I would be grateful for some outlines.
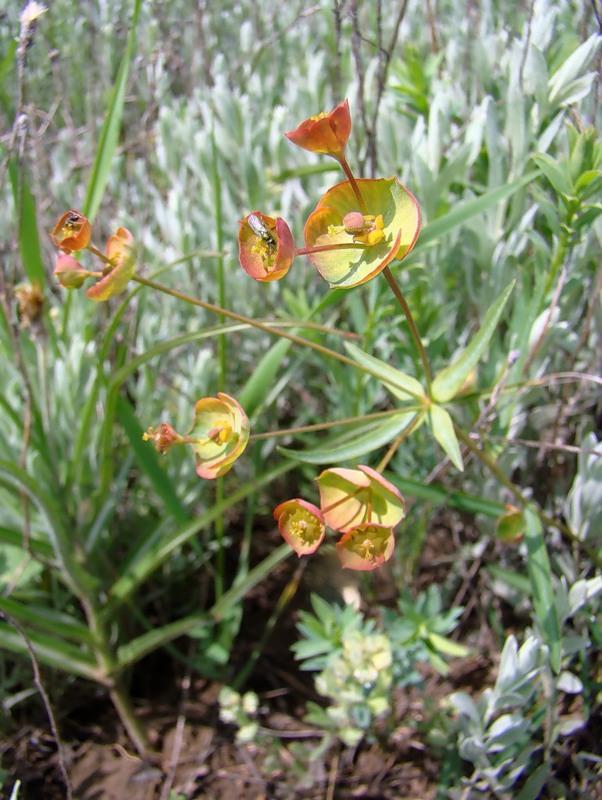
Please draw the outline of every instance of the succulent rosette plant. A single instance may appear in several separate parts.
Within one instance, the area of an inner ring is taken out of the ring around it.
[[[316,506],[300,498],[295,498],[282,503],[273,511],[280,533],[284,539],[299,557],[314,553],[323,541],[326,530],[326,526],[323,514]]]
[[[266,282],[278,280],[287,274],[293,262],[295,255],[295,249],[293,237],[289,227],[283,218],[273,218],[256,211],[249,215],[239,222],[239,233],[238,237],[239,251],[239,261],[244,270],[257,281]]]
[[[358,179],[354,185],[349,181],[340,182],[326,192],[306,222],[304,235],[308,256],[322,277],[333,287],[351,288],[366,282],[377,275],[395,259],[401,260],[411,251],[417,239],[421,223],[419,206],[415,196],[395,177],[387,179]],[[364,205],[363,209],[358,208],[358,190]]]

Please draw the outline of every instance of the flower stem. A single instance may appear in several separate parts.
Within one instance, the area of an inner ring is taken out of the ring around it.
[[[567,540],[584,548],[597,567],[602,563],[598,553],[589,547],[572,531],[570,527],[561,521],[549,516],[526,498],[515,484],[506,476],[497,463],[489,454],[478,446],[465,431],[454,423],[454,428],[458,437],[470,452],[478,458],[491,472],[514,496],[522,508],[530,504],[534,509],[544,525],[558,529]]]
[[[138,283],[197,307],[202,308],[219,316],[226,317],[255,328],[271,335],[289,340],[296,344],[313,350],[333,359],[379,378],[379,372],[359,364],[351,358],[320,344],[280,329],[268,325],[232,311],[201,300],[136,274],[132,279]]]
[[[324,422],[289,428],[285,428],[258,433],[251,434],[249,438],[250,442],[306,433],[326,430],[335,427],[360,423],[373,420],[384,419],[400,414],[400,407],[341,419],[329,420]],[[403,406],[402,412],[415,410],[418,414],[421,406],[412,407],[412,405]]]
[[[417,348],[423,367],[429,398],[431,394],[432,375],[430,366],[426,352],[409,306],[388,265],[383,269],[383,274],[400,305],[404,314],[410,330],[411,335]]]
[[[86,249],[102,260],[105,263],[113,267],[114,265],[112,261],[103,253],[96,247],[92,243],[88,244]]]
[[[343,154],[338,160],[349,181],[350,184],[356,196],[362,214],[367,214],[367,208],[354,175],[353,174]]]
[[[406,428],[402,431],[392,443],[376,468],[376,472],[382,474],[400,446],[403,442],[421,423],[424,418],[424,412],[422,413],[417,413]]]
[[[345,249],[368,249],[365,244],[357,242],[350,242],[346,243],[341,243],[326,245],[322,245],[303,248],[295,248],[295,256],[304,255],[308,255],[319,252],[334,251]]]

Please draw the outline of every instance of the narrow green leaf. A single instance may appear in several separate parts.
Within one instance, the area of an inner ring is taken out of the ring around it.
[[[21,623],[38,628],[47,632],[58,638],[63,637],[79,642],[92,643],[93,637],[86,625],[66,614],[47,607],[41,606],[31,603],[21,603],[9,597],[0,597],[0,610]]]
[[[36,283],[43,291],[45,284],[44,262],[42,258],[38,231],[35,199],[29,188],[23,166],[20,170],[16,159],[11,158],[9,165],[9,173],[12,185],[15,207],[17,211],[19,230],[19,248],[25,276],[32,283]]]
[[[234,584],[231,589],[224,593],[213,607],[209,613],[217,622],[223,619],[240,601],[248,592],[256,586],[282,562],[294,553],[288,544],[282,544],[255,567],[246,574],[243,579]]]
[[[95,217],[101,204],[103,195],[107,184],[113,160],[117,147],[130,65],[133,58],[137,24],[140,12],[142,0],[135,0],[133,15],[125,51],[120,64],[100,138],[84,204],[84,213],[91,221]]]
[[[486,570],[493,578],[505,583],[510,587],[522,594],[526,596],[530,594],[530,583],[528,578],[523,574],[491,564],[486,566]]]
[[[444,403],[454,398],[465,382],[487,348],[515,284],[514,279],[492,305],[488,311],[482,326],[466,348],[455,362],[442,370],[435,378],[432,384],[432,394],[433,400],[439,403]]]
[[[552,186],[556,193],[567,195],[571,195],[573,191],[568,162],[560,162],[549,155],[545,153],[537,153],[532,156],[533,160],[539,167]]]
[[[284,359],[293,342],[283,339],[276,342],[264,355],[259,362],[242,390],[238,395],[238,400],[249,417],[253,415],[272,385]]]
[[[33,631],[27,631],[27,637],[39,661],[67,673],[80,676],[95,681],[99,681],[101,675],[100,670],[92,658],[78,648],[53,637]],[[30,655],[26,642],[18,631],[7,623],[0,622],[0,649],[5,649],[29,659]]]
[[[288,457],[304,463],[317,464],[332,464],[356,459],[361,456],[387,444],[414,422],[421,412],[411,411],[406,411],[378,421],[370,421],[339,437],[332,439],[315,449],[299,451],[287,448],[278,448],[280,452]]]
[[[433,403],[429,410],[429,417],[434,437],[456,468],[460,471],[464,470],[463,462],[460,448],[451,416],[445,409]]]
[[[172,553],[182,547],[217,518],[223,515],[236,504],[294,467],[294,462],[286,462],[245,483],[224,500],[211,506],[206,512],[189,521],[174,531],[170,528],[165,533],[165,525],[160,526],[155,537],[152,533],[144,542],[138,551],[132,552],[127,560],[116,570],[120,576],[113,585],[108,595],[108,599],[102,609],[103,616],[110,618],[115,610],[115,606],[121,604],[132,592],[170,557]]]
[[[153,629],[123,645],[118,648],[118,668],[122,669],[131,667],[147,655],[172,641],[180,636],[187,634],[190,630],[212,622],[207,614],[197,613],[160,627]]]
[[[526,525],[525,540],[527,551],[527,565],[531,588],[531,592],[535,615],[546,641],[550,654],[550,662],[553,669],[558,675],[561,667],[561,635],[550,562],[543,534],[542,523],[534,508],[527,506],[525,510]]]
[[[424,389],[418,380],[407,374],[392,367],[382,360],[368,354],[352,344],[346,342],[345,347],[351,357],[359,364],[367,369],[373,375],[379,377],[387,389],[399,399],[406,401],[423,399],[425,395]]]
[[[48,542],[30,538],[28,542],[28,550],[35,559],[47,561],[53,558],[54,552],[52,548]],[[0,526],[0,543],[15,547],[22,549],[24,555],[26,552],[23,548],[23,532],[22,530]]]
[[[432,632],[428,633],[428,639],[433,646],[438,652],[451,657],[465,657],[470,653],[470,649],[448,638]]]
[[[500,186],[474,198],[460,203],[444,215],[430,222],[422,228],[418,241],[413,251],[414,255],[423,246],[464,224],[475,216],[481,214],[498,203],[510,197],[517,191],[531,182],[539,176],[539,171],[532,171],[513,181]]]
[[[419,481],[401,477],[397,475],[387,475],[388,479],[399,489],[404,496],[409,496],[429,502],[448,506],[464,512],[475,514],[482,514],[494,519],[498,518],[505,510],[505,506],[501,503],[484,498],[460,492],[449,491],[439,484],[429,484]]]

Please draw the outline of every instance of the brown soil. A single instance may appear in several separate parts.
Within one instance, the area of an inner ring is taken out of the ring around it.
[[[432,738],[440,702],[457,688],[477,695],[496,678],[491,653],[499,653],[499,644],[486,619],[485,606],[493,600],[479,565],[458,565],[458,532],[448,525],[433,526],[424,550],[415,585],[422,589],[433,582],[450,585],[455,605],[462,604],[467,610],[455,635],[472,648],[472,656],[454,662],[445,680],[433,670],[423,669],[424,687],[396,693],[392,727],[381,731],[376,742],[362,744],[356,749],[335,746],[311,763],[304,757],[294,758],[295,747],[315,745],[320,734],[302,722],[307,700],[321,701],[314,691],[310,673],[300,671],[289,650],[296,637],[294,608],[286,611],[272,634],[245,688],[258,692],[262,704],[261,733],[256,745],[236,745],[233,728],[219,722],[217,700],[221,683],[196,677],[159,652],[139,666],[131,682],[138,715],[144,723],[157,755],[146,761],[137,756],[107,700],[85,684],[75,684],[71,695],[52,702],[63,742],[61,749],[74,800],[260,800],[345,800],[355,798],[370,800],[435,800],[445,769]],[[0,743],[1,764],[10,776],[0,797],[8,800],[15,779],[22,781],[19,800],[64,800],[67,796],[56,743],[41,709],[34,724],[30,707],[28,718]],[[282,591],[299,565],[291,559],[246,600],[245,616],[233,657],[240,666],[246,662]],[[350,586],[333,586],[333,580],[348,580],[349,573],[333,570],[327,561],[310,561],[295,603],[308,608],[310,591],[327,586],[335,594]],[[382,604],[395,598],[394,585],[383,569],[372,586]],[[591,730],[585,748],[594,753],[599,748],[599,731]],[[509,614],[508,608],[496,607],[502,617]],[[511,629],[513,620],[506,618],[503,626]],[[463,538],[471,532],[461,525]]]

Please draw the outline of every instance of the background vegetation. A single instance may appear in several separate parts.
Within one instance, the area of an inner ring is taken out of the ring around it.
[[[423,789],[439,796],[590,797],[599,771],[600,631],[602,486],[600,380],[602,150],[599,139],[600,22],[596,2],[360,2],[111,2],[54,0],[25,39],[18,4],[0,0],[1,191],[0,420],[0,674],[3,732],[10,743],[41,706],[56,743],[74,691],[84,707],[99,689],[110,697],[139,751],[149,744],[131,709],[158,689],[140,676],[162,669],[176,688],[183,674],[260,692],[259,697],[221,696],[222,720],[235,724],[242,747],[254,742],[258,771],[285,796],[322,797],[342,753],[341,777],[360,774],[355,750],[376,743],[385,765],[401,726],[410,726],[435,765]],[[384,280],[346,292],[331,292],[308,263],[299,258],[283,283],[256,285],[237,265],[237,221],[255,209],[286,218],[300,243],[304,221],[324,191],[340,179],[337,164],[292,147],[282,133],[350,97],[354,125],[347,158],[361,176],[398,176],[420,200],[424,228],[411,257],[393,269],[407,299],[436,374],[469,343],[505,286],[517,281],[498,325],[453,414],[467,432],[464,473],[449,464],[425,425],[395,451],[386,473],[408,500],[408,516],[388,566],[353,584],[362,612],[336,605],[350,582],[325,553],[312,561],[314,600],[299,619],[288,606],[301,578],[272,524],[271,509],[288,497],[311,494],[314,474],[333,463],[320,454],[344,443],[340,465],[378,464],[389,442],[360,452],[355,443],[363,427],[341,440],[341,429],[257,439],[220,485],[198,480],[189,454],[175,450],[163,460],[142,439],[142,431],[166,418],[185,431],[196,399],[223,389],[239,399],[251,418],[253,433],[276,432],[393,408],[390,394],[374,377],[267,334],[139,287],[107,304],[92,304],[81,292],[64,293],[52,278],[54,252],[47,234],[64,210],[77,207],[94,219],[98,244],[120,224],[132,231],[141,248],[140,272],[182,292],[343,351],[343,335],[397,369],[422,379],[421,360]],[[259,723],[271,706],[253,666],[288,658],[288,641],[266,658],[269,634],[279,625],[293,635],[296,659],[314,675],[320,704],[285,709],[318,732],[311,747],[273,751]],[[458,655],[484,668],[473,689],[403,716],[398,699],[422,683],[425,696]],[[11,791],[22,768],[9,756],[5,789]],[[357,693],[340,697],[351,676],[358,681]],[[518,519],[508,516],[507,503],[523,509]]]

